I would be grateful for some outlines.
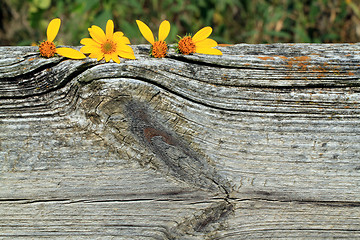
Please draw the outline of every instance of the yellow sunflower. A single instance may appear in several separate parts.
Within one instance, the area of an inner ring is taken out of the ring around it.
[[[99,61],[105,58],[105,62],[109,62],[111,58],[115,63],[120,63],[120,60],[118,56],[129,59],[135,59],[133,49],[129,46],[130,42],[128,38],[124,36],[123,32],[114,32],[114,24],[112,20],[108,20],[106,27],[106,33],[99,27],[94,25],[90,28],[88,28],[91,38],[84,38],[79,42],[84,45],[80,50],[84,53],[88,53],[90,58],[95,58]]]
[[[180,39],[177,45],[177,51],[182,54],[187,55],[193,53],[209,54],[214,55],[222,55],[222,52],[220,50],[213,48],[218,45],[216,41],[208,38],[212,32],[212,28],[210,27],[204,27],[196,33],[193,37],[190,36],[186,36]]]
[[[82,53],[76,50],[75,49],[62,47],[63,48],[56,48],[55,44],[53,42],[57,35],[61,24],[61,20],[58,18],[54,18],[49,24],[47,28],[47,40],[42,42],[39,46],[39,51],[41,56],[49,58],[54,56],[56,53],[60,55],[68,58],[77,59],[83,59],[87,57]]]
[[[158,35],[158,41],[155,41],[154,36],[152,32],[148,26],[140,20],[136,20],[136,22],[143,37],[152,45],[150,53],[150,55],[156,58],[162,58],[166,56],[168,48],[168,46],[165,40],[168,35],[170,31],[170,24],[168,21],[164,20],[160,25]]]

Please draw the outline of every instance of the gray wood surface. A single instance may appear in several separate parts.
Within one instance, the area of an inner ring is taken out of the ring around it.
[[[255,45],[240,44],[218,48],[224,52],[223,56],[196,55],[180,56],[172,50],[166,59],[148,58],[149,45],[132,46],[138,60],[122,60],[121,64],[100,62],[91,59],[73,60],[57,57],[49,59],[40,58],[35,47],[0,47],[0,239],[259,239],[263,238],[308,239],[360,238],[360,44],[289,44]]]

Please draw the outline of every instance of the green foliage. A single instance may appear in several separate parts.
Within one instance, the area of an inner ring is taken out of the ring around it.
[[[204,26],[210,26],[214,29],[211,37],[221,43],[242,43],[307,42],[319,43],[338,42],[357,42],[360,38],[360,7],[359,0],[252,0],[122,0],[59,0],[55,1],[47,0],[30,0],[25,2],[18,0],[5,0],[13,11],[24,14],[22,24],[18,29],[23,34],[14,34],[5,42],[12,42],[16,44],[28,44],[29,40],[35,43],[46,38],[46,28],[51,19],[59,16],[62,20],[62,25],[57,40],[61,43],[69,45],[79,45],[80,39],[89,36],[87,28],[93,25],[97,25],[104,29],[108,19],[114,20],[116,30],[124,32],[126,36],[130,38],[132,44],[146,43],[138,30],[135,20],[139,19],[148,24],[156,36],[161,21],[165,19],[170,21],[172,29],[166,42],[175,43],[177,35],[193,34]]]

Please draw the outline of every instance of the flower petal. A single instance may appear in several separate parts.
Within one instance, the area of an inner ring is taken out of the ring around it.
[[[92,26],[92,27],[88,29],[91,36],[97,43],[101,44],[105,42],[106,40],[106,36],[103,30],[99,27],[95,25]]]
[[[139,20],[136,20],[136,22],[140,31],[143,36],[149,43],[154,44],[155,41],[154,38],[152,31],[150,29],[146,24]]]
[[[121,51],[124,52],[133,53],[133,50],[129,45],[121,44],[117,46],[117,52]]]
[[[122,32],[115,32],[113,37],[116,42],[120,44],[130,44],[130,40],[126,37],[124,35]]]
[[[195,43],[203,40],[210,36],[210,35],[212,32],[212,28],[210,27],[205,27],[201,29],[192,37],[193,42]]]
[[[105,60],[107,62],[109,62],[111,58],[111,55],[109,54],[104,54]]]
[[[120,63],[120,58],[119,60],[118,54],[114,53],[112,53],[111,56],[111,58],[114,62],[119,63]]]
[[[196,53],[206,54],[215,55],[222,55],[222,52],[219,50],[214,48],[202,47],[200,48],[196,48]]]
[[[49,24],[47,28],[47,41],[52,42],[53,42],[57,35],[61,24],[61,20],[58,18],[54,18]]]
[[[133,50],[130,46],[122,44],[123,45],[118,46],[117,49],[116,54],[123,58],[134,59],[136,59],[134,55],[134,51]]]
[[[160,24],[158,36],[159,41],[164,41],[168,35],[170,31],[170,23],[166,20],[165,20]]]
[[[90,53],[97,52],[101,51],[100,47],[92,46],[91,46],[87,45],[89,46],[84,46],[79,50],[83,53]]]
[[[90,58],[97,58],[98,61],[100,61],[104,56],[105,55],[101,52],[94,52],[89,55]]]
[[[113,38],[114,28],[114,24],[112,20],[108,20],[106,26],[106,37],[107,39],[111,39]]]
[[[204,47],[213,48],[211,47],[216,47],[218,45],[216,41],[212,39],[207,38],[201,41],[199,41],[195,43],[196,47],[200,47],[200,48]]]
[[[56,49],[56,53],[62,56],[73,59],[83,59],[87,57],[81,52],[77,50],[71,48],[67,48],[63,47],[64,48],[58,48]]]
[[[116,31],[114,34],[114,37],[123,37],[124,35],[124,33],[120,31]]]
[[[131,44],[129,39],[126,37],[120,37],[122,38],[118,41],[122,44]]]
[[[98,54],[97,61],[98,61],[102,60],[104,57],[103,53],[102,55],[101,53],[99,56]]]
[[[101,57],[100,60],[101,60],[104,54],[102,53],[101,49],[95,49],[95,47],[89,56],[91,58],[97,58]]]
[[[91,38],[84,38],[82,39],[81,39],[80,43],[87,46],[95,46],[99,47],[102,45],[98,43]]]
[[[134,53],[122,52],[120,52],[119,55],[120,57],[128,59],[136,59],[134,55]]]

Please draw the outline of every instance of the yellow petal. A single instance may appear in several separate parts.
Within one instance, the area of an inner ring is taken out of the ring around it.
[[[204,47],[198,48],[198,46],[196,49],[196,53],[206,54],[215,55],[222,55],[222,52],[220,50],[213,48]]]
[[[107,62],[109,62],[111,58],[111,55],[109,54],[104,54],[105,60]]]
[[[102,60],[104,57],[103,53],[102,55],[101,53],[99,56],[98,54],[97,61],[98,61]]]
[[[170,31],[170,23],[167,21],[165,20],[160,24],[158,36],[159,41],[164,41],[168,35]]]
[[[126,37],[120,37],[122,38],[118,41],[122,44],[131,44],[129,39]]]
[[[103,55],[103,53],[100,48],[92,48],[91,51],[92,49],[91,54],[100,55],[98,54]]]
[[[91,38],[84,38],[82,39],[81,39],[80,43],[86,46],[88,46],[101,47],[101,44],[98,43]]]
[[[134,55],[134,51],[130,46],[122,44],[123,45],[118,46],[116,50],[116,54],[120,55],[121,57],[121,54],[126,53],[131,53],[129,54]]]
[[[138,26],[140,31],[143,36],[149,43],[154,44],[155,40],[154,42],[154,37],[152,32],[148,26],[146,24],[139,20],[136,20],[136,22]]]
[[[197,47],[201,48],[206,47],[210,48],[215,47],[217,46],[217,42],[216,41],[212,39],[207,38],[203,40],[195,43],[196,47]]]
[[[114,24],[112,20],[108,20],[106,26],[106,37],[107,39],[111,39],[113,38],[114,28]]]
[[[112,53],[111,56],[111,58],[114,62],[119,63],[120,63],[120,60],[117,54],[116,53]]]
[[[195,43],[203,40],[210,36],[211,32],[212,32],[212,28],[210,27],[205,27],[201,29],[192,37],[193,42]]]
[[[126,37],[124,35],[122,32],[115,32],[113,37],[116,42],[122,44],[130,44],[130,40]]]
[[[93,25],[92,27],[88,29],[91,36],[97,43],[101,44],[105,42],[106,40],[106,36],[104,32],[100,27]]]
[[[80,50],[81,52],[86,53],[90,53],[97,52],[101,51],[100,47],[92,46],[86,45],[88,46],[83,46]]]
[[[123,58],[130,59],[136,59],[134,55],[134,53],[122,52],[120,52],[119,56]]]
[[[120,37],[124,36],[124,33],[120,31],[116,31],[114,34],[114,38],[115,36],[119,38]]]
[[[121,32],[115,32],[113,36],[114,41],[123,43],[124,44],[130,44],[130,42],[128,38],[124,36],[125,35]],[[129,42],[127,43],[124,42]]]
[[[94,52],[93,52],[88,56],[91,58],[97,58],[98,60],[98,61],[102,59],[104,55],[101,51],[96,52],[95,50]]]
[[[121,51],[124,52],[133,53],[133,50],[129,45],[121,44],[117,46],[117,52]]]
[[[56,53],[62,56],[73,59],[83,59],[87,57],[81,52],[77,50],[71,48],[67,48],[63,47],[64,48],[58,48],[56,49]]]
[[[58,18],[54,18],[49,24],[47,28],[47,41],[52,42],[53,42],[57,35],[61,24],[61,20]]]

